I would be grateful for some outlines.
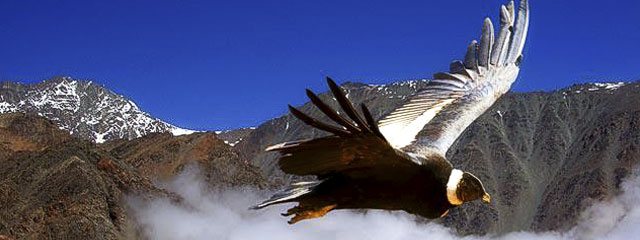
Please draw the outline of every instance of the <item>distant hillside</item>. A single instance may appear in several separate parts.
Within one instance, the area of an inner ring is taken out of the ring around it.
[[[126,215],[127,209],[122,202],[125,193],[144,194],[152,198],[172,195],[154,186],[150,180],[137,174],[136,170],[125,163],[96,148],[92,143],[74,138],[44,118],[17,114],[1,114],[0,119],[0,179],[0,234],[17,239],[117,239],[130,238],[137,233],[130,227],[134,226],[132,219]]]
[[[170,200],[180,205],[183,199],[153,184],[159,180],[166,180],[178,174],[189,165],[200,166],[209,188],[245,187],[261,188],[268,185],[257,168],[239,159],[237,154],[226,144],[212,133],[198,133],[173,137],[170,133],[148,135],[134,140],[116,140],[101,145],[71,136],[67,131],[61,130],[51,121],[39,116],[17,113],[0,114],[0,238],[19,239],[143,239],[147,238],[126,203],[125,196],[139,196],[143,201],[161,198]]]
[[[193,131],[182,129],[153,117],[139,109],[134,102],[101,86],[89,81],[81,81],[66,77],[58,77],[35,84],[23,84],[11,82],[2,82],[0,89],[0,113],[21,112],[36,114],[47,118],[53,121],[60,127],[68,131],[73,135],[100,143],[111,139],[131,139],[158,132],[168,132],[178,135],[192,133]]]
[[[149,178],[161,180],[167,180],[176,175],[188,164],[197,164],[208,183],[212,186],[220,187],[243,186],[250,186],[263,187],[267,186],[267,182],[258,168],[241,159],[237,152],[215,134],[211,132],[197,133],[187,135],[175,136],[168,133],[155,133],[131,140],[117,140],[108,142],[100,147],[106,150],[115,157],[121,159],[136,168],[143,175]]]
[[[221,139],[231,146],[235,146],[238,143],[246,138],[255,128],[254,127],[251,127],[247,128],[243,128],[230,130],[222,131],[217,131],[215,132],[218,136]]]
[[[547,230],[567,228],[573,225],[582,209],[594,200],[605,198],[616,193],[621,181],[640,160],[640,83],[597,83],[578,85],[552,92],[510,93],[503,97],[489,110],[471,125],[448,152],[448,157],[455,167],[473,172],[481,178],[494,200],[490,206],[475,203],[467,204],[451,212],[444,222],[464,233],[506,232],[522,230]],[[275,154],[263,152],[266,146],[285,141],[315,137],[325,134],[303,124],[288,114],[266,122],[258,127],[235,146],[245,159],[249,159],[274,179],[289,181],[291,177],[283,175],[276,167]],[[372,111],[373,116],[378,118],[391,111],[423,85],[426,81],[412,81],[380,86],[349,83],[344,85],[350,99],[356,103],[364,102]],[[307,103],[299,108],[317,118],[321,114]],[[334,102],[324,93],[322,98],[329,102]]]
[[[265,187],[271,183],[264,176],[281,183],[293,180],[278,170],[274,154],[264,152],[265,147],[285,141],[316,137],[327,133],[312,129],[289,115],[270,120],[257,127],[223,132],[192,133],[156,119],[138,109],[133,102],[93,83],[77,81],[67,78],[57,78],[42,83],[29,85],[4,82],[0,91],[0,139],[0,234],[16,237],[38,238],[46,234],[84,238],[99,236],[106,238],[119,238],[139,231],[129,228],[131,222],[120,199],[126,193],[136,193],[176,197],[152,184],[153,180],[166,180],[180,172],[188,165],[195,164],[201,168],[208,185],[226,188],[242,185]],[[502,233],[523,230],[539,231],[561,229],[573,226],[580,212],[593,201],[604,199],[617,193],[621,182],[640,161],[640,83],[595,83],[576,85],[552,92],[508,93],[467,129],[448,152],[448,157],[455,167],[473,172],[482,179],[493,200],[491,206],[472,202],[452,211],[441,221],[463,233]],[[384,85],[344,83],[349,98],[357,103],[363,102],[369,106],[375,119],[391,111],[426,84],[427,79]],[[321,114],[307,103],[299,108],[317,118]],[[330,96],[322,93],[321,98],[335,106]],[[99,142],[110,140],[104,144],[95,144],[83,139]],[[78,231],[75,225],[92,230]],[[82,223],[81,215],[91,219]]]

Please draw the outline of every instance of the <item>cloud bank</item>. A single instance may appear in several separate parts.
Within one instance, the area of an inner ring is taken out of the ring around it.
[[[640,176],[635,174],[622,184],[622,194],[607,201],[597,203],[585,210],[576,226],[568,232],[546,232],[542,233],[522,232],[515,232],[500,236],[460,236],[450,229],[435,223],[417,223],[414,216],[400,212],[372,211],[361,213],[342,211],[330,212],[325,219],[303,221],[294,225],[288,225],[280,214],[291,205],[277,206],[258,211],[248,210],[248,207],[267,197],[267,193],[249,189],[242,189],[222,191],[211,191],[207,189],[198,172],[193,170],[188,170],[163,186],[185,198],[185,204],[178,205],[166,199],[156,199],[146,205],[132,197],[129,201],[137,220],[147,235],[153,239],[222,239],[235,240],[264,239],[298,239],[322,240],[333,239],[342,240],[363,239],[378,240],[433,239],[507,239],[632,239],[640,235]]]

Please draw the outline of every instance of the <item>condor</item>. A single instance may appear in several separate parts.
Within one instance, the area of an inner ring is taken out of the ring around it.
[[[361,105],[359,113],[336,83],[328,78],[328,84],[343,113],[339,113],[330,107],[311,91],[307,90],[308,97],[316,107],[338,126],[322,122],[290,106],[292,115],[312,127],[331,133],[327,137],[283,143],[268,147],[265,151],[274,151],[281,154],[278,162],[280,169],[286,173],[302,176],[317,176],[316,181],[294,183],[288,188],[276,194],[271,198],[253,207],[259,209],[275,204],[294,202],[299,204],[282,214],[291,217],[290,223],[323,216],[330,211],[338,209],[370,209],[401,210],[428,218],[437,218],[445,215],[449,209],[479,199],[489,204],[490,197],[480,180],[472,174],[454,168],[445,156],[448,149],[466,128],[508,90],[517,77],[529,23],[529,9],[527,0],[521,0],[516,18],[513,0],[501,9],[500,29],[495,39],[493,26],[489,18],[485,19],[479,43],[472,41],[463,60],[452,62],[449,72],[437,73],[427,86],[412,96],[400,107],[376,122],[365,105]],[[415,138],[422,130],[421,137]]]

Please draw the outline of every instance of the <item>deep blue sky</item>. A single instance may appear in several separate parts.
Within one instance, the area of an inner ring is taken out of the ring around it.
[[[469,41],[478,37],[483,18],[489,16],[496,20],[501,0],[358,1],[66,1],[0,0],[0,79],[24,82],[37,82],[55,75],[64,75],[93,80],[131,98],[151,114],[179,126],[195,129],[224,129],[255,125],[284,113],[287,103],[300,104],[304,102],[304,88],[309,87],[318,91],[325,91],[323,76],[329,75],[340,81],[361,81],[369,83],[385,83],[398,80],[428,78],[436,71],[446,70],[450,61],[462,56]],[[568,1],[530,0],[532,16],[523,69],[515,86],[515,91],[551,90],[579,82],[640,80],[640,0],[574,0]]]

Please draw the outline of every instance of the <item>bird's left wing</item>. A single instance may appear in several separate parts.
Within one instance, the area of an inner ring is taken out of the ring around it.
[[[519,73],[519,67],[522,52],[527,33],[529,17],[529,9],[527,0],[521,0],[516,22],[513,1],[501,8],[501,26],[497,38],[494,40],[494,28],[489,18],[485,20],[479,45],[475,40],[469,45],[464,61],[453,61],[448,72],[434,74],[434,79],[429,82],[426,87],[415,94],[403,105],[382,119],[379,123],[379,129],[392,146],[398,149],[403,148],[414,142],[419,132],[423,130],[424,136],[418,144],[425,145],[431,149],[444,155],[448,149],[467,126],[483,113],[501,96],[507,92]]]
[[[311,117],[293,107],[289,106],[291,114],[308,125],[333,134],[329,136],[313,139],[281,143],[268,147],[266,151],[276,151],[282,154],[278,162],[281,170],[286,173],[297,175],[313,175],[323,178],[335,174],[344,174],[352,177],[365,176],[375,176],[379,178],[384,178],[388,176],[400,176],[404,174],[385,174],[390,171],[399,172],[410,172],[416,170],[419,162],[413,162],[411,157],[406,154],[391,147],[379,130],[369,111],[364,104],[361,105],[362,115],[358,113],[344,94],[341,88],[328,78],[328,83],[333,94],[346,116],[341,115],[322,101],[319,97],[307,89],[307,94],[313,104],[330,119],[334,121],[338,126],[327,124]]]

